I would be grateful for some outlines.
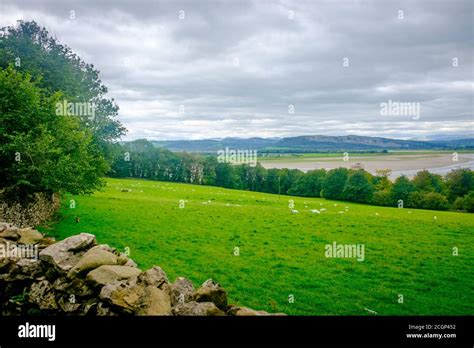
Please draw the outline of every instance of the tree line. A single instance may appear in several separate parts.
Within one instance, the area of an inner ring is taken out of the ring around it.
[[[119,154],[109,173],[110,176],[120,178],[130,177],[154,180],[188,183],[277,194],[307,197],[317,197],[383,206],[415,208],[435,210],[453,210],[474,212],[474,171],[462,168],[453,170],[445,176],[431,173],[425,170],[419,172],[411,179],[401,176],[393,182],[388,178],[389,172],[384,170],[374,175],[362,169],[337,168],[330,170],[319,169],[305,172],[295,169],[265,169],[259,164],[252,166],[245,164],[238,165],[226,163],[219,163],[216,156],[172,152],[166,149],[157,147],[147,140],[137,140],[137,141],[116,145],[115,150]]]

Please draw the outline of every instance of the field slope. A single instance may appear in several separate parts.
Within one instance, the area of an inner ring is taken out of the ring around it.
[[[94,233],[100,243],[106,243],[119,249],[129,248],[131,257],[144,269],[156,264],[162,266],[172,282],[178,276],[186,276],[197,285],[209,278],[217,280],[229,291],[230,302],[271,311],[277,311],[300,315],[373,315],[372,310],[381,315],[457,315],[474,313],[472,295],[474,288],[474,214],[467,214],[378,207],[318,199],[300,198],[201,186],[129,179],[107,179],[107,188],[91,196],[79,197],[67,196],[63,204],[60,222],[42,230],[60,239],[81,232]],[[325,246],[334,242],[341,244],[364,244],[366,257],[360,262],[353,258],[325,258]],[[288,204],[289,199],[294,200],[298,214],[291,214]],[[320,214],[311,214],[310,209],[328,209]],[[179,208],[179,200],[185,200],[185,208]],[[70,199],[75,199],[75,208],[70,208]],[[453,248],[458,248],[458,256],[453,256]],[[294,295],[294,304],[288,301],[290,295]],[[75,223],[75,216],[80,216],[80,223]],[[403,303],[399,303],[399,295],[403,295]],[[121,192],[129,188],[132,192]]]

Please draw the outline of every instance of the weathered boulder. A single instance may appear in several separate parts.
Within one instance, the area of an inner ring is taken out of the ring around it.
[[[66,313],[70,313],[78,311],[81,306],[81,304],[76,300],[75,296],[71,295],[67,296],[61,296],[57,302],[60,308]]]
[[[20,237],[21,236],[17,233],[19,229],[15,228],[6,228],[6,226],[2,226],[3,228],[2,232],[0,232],[0,238],[3,238],[15,241],[19,239]],[[1,231],[1,227],[0,229]]]
[[[195,289],[194,288],[193,283],[189,280],[183,277],[178,277],[175,281],[171,286],[171,301],[173,306],[179,303],[183,303],[192,301]]]
[[[202,285],[194,294],[193,297],[194,301],[199,302],[212,302],[219,308],[225,310],[227,306],[227,294],[224,288],[223,288],[216,282],[210,279],[205,282]]]
[[[71,278],[77,275],[85,272],[99,267],[103,265],[117,265],[118,257],[114,254],[104,248],[100,246],[95,246],[86,252],[78,262],[72,267],[68,273],[68,276]]]
[[[43,239],[43,235],[38,231],[31,228],[23,228],[25,229],[20,229],[15,232],[21,237],[18,241],[19,244],[35,244],[39,242]]]
[[[113,265],[103,265],[91,271],[87,274],[86,279],[92,284],[98,286],[103,286],[107,284],[107,283],[111,283],[117,280],[121,280],[130,278],[136,276],[142,272],[138,269],[133,267]]]
[[[40,252],[40,259],[53,265],[60,270],[66,272],[75,266],[85,252],[79,252],[91,246],[95,243],[95,236],[87,233],[81,233],[81,234],[69,237],[61,241],[47,247]]]
[[[277,315],[277,316],[281,315],[285,315],[286,314],[280,313],[269,313],[265,311],[260,310],[256,310],[246,307],[235,306],[231,306],[227,311],[227,315],[236,316],[273,316]]]
[[[136,315],[149,316],[158,316],[171,315],[171,302],[169,289],[165,286],[164,290],[159,289],[153,286],[147,286],[144,291],[137,303],[137,308],[135,312]]]
[[[52,285],[54,289],[60,292],[73,295],[76,297],[83,297],[95,295],[95,291],[89,287],[85,280],[78,278],[71,279],[66,277],[60,277],[55,280]]]
[[[223,316],[226,314],[218,308],[214,303],[210,302],[200,302],[192,301],[185,303],[180,303],[172,308],[172,314],[179,316]]]
[[[28,296],[28,302],[38,305],[39,308],[43,310],[54,310],[59,309],[55,298],[55,294],[53,289],[50,283],[46,280],[42,280],[42,281],[32,284],[29,291]]]
[[[108,303],[117,307],[121,310],[129,313],[133,312],[136,307],[139,300],[144,294],[144,286],[140,285],[136,283],[136,278],[133,278],[128,281],[126,280],[117,280],[107,284],[102,288],[99,295],[101,299]]]
[[[141,273],[138,277],[138,282],[145,285],[146,286],[153,286],[158,288],[162,287],[163,284],[169,284],[169,282],[166,273],[158,266],[154,266],[154,267],[148,270]]]

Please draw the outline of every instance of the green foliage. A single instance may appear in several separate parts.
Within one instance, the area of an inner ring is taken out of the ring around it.
[[[96,106],[93,119],[88,115],[78,115],[77,117],[82,128],[92,133],[93,141],[111,163],[114,159],[110,147],[110,143],[125,134],[125,129],[117,119],[118,107],[113,99],[106,99],[107,89],[102,83],[99,77],[99,71],[91,64],[86,63],[66,45],[61,44],[43,28],[39,27],[34,21],[30,22],[21,21],[17,27],[10,26],[2,28],[5,34],[0,43],[0,68],[6,69],[10,65],[14,64],[18,71],[28,73],[33,81],[46,92],[51,95],[61,91],[61,101],[66,100],[70,102],[88,102]],[[15,64],[19,58],[19,64]]]
[[[35,192],[70,192],[75,194],[90,193],[102,186],[102,178],[108,166],[93,141],[92,134],[80,126],[78,121],[75,117],[55,115],[54,103],[61,96],[57,93],[51,96],[31,81],[31,77],[23,74],[10,67],[0,70],[0,107],[2,115],[0,119],[0,176],[2,180],[1,185],[13,199],[20,200]]]
[[[391,194],[392,204],[395,205],[400,200],[407,202],[409,197],[410,193],[414,192],[416,189],[412,182],[405,176],[401,176],[396,179],[394,184],[393,185],[391,190]]]
[[[470,193],[465,196],[464,195],[463,203],[463,207],[465,211],[473,213],[474,211],[474,191],[471,191]]]
[[[435,192],[427,192],[422,194],[422,198],[421,203],[418,207],[425,209],[434,210],[448,210],[449,208],[449,203],[446,197],[439,193]]]
[[[320,197],[320,193],[322,189],[323,182],[327,172],[323,169],[319,170],[315,170],[309,171],[305,174],[298,177],[293,186],[288,191],[289,194],[298,196],[309,197]]]
[[[470,170],[466,168],[460,168],[452,171],[446,175],[446,183],[448,187],[448,198],[452,203],[456,198],[465,196],[467,194],[471,191],[474,191],[474,171]]]
[[[392,205],[392,201],[391,197],[390,192],[389,190],[383,190],[381,191],[376,191],[374,192],[372,197],[371,204],[375,205],[384,206],[388,206]]]
[[[436,192],[441,193],[446,187],[442,177],[439,175],[430,173],[426,170],[418,172],[412,180],[414,187],[418,190],[426,192]]]
[[[462,197],[457,197],[453,204],[453,209],[456,210],[460,211],[464,210],[464,198]]]
[[[344,168],[337,168],[328,171],[326,176],[323,182],[322,187],[321,196],[328,199],[333,199],[340,200],[344,198],[343,192],[346,181],[349,173],[348,169]]]
[[[345,200],[362,203],[367,203],[371,200],[373,193],[374,189],[368,178],[368,173],[362,170],[358,170],[350,173],[345,183],[342,195]]]

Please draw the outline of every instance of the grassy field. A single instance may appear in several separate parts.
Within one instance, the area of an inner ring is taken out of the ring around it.
[[[60,223],[41,229],[60,239],[81,232],[89,232],[96,235],[99,243],[106,243],[119,249],[130,248],[130,256],[144,269],[156,264],[162,266],[172,282],[178,276],[185,276],[198,285],[210,277],[217,280],[228,290],[230,302],[270,311],[278,311],[296,315],[373,315],[370,310],[382,315],[457,315],[474,313],[474,214],[468,214],[378,207],[317,199],[300,198],[224,189],[220,188],[127,179],[108,179],[106,189],[91,196],[65,197]],[[364,244],[366,257],[361,263],[354,258],[325,258],[325,245],[335,241],[339,244]],[[288,207],[288,199],[293,199],[298,213],[293,215]],[[312,214],[309,209],[327,208],[322,214]],[[69,206],[71,198],[75,198],[76,206],[73,210]],[[459,255],[453,257],[453,247],[458,247]],[[179,200],[185,200],[185,208],[179,208]],[[288,301],[290,294],[294,296],[294,304]],[[403,295],[403,303],[398,303],[399,295]],[[75,215],[80,217],[80,223],[75,223]],[[132,192],[120,192],[126,187]]]

